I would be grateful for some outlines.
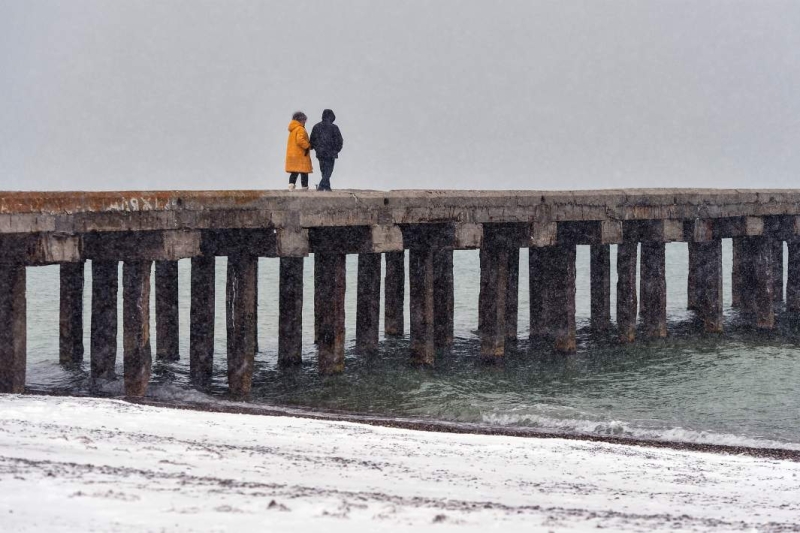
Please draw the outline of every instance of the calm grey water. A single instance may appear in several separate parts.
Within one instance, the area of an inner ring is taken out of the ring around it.
[[[778,330],[767,335],[743,328],[730,305],[731,242],[723,242],[725,321],[725,336],[704,336],[686,308],[687,246],[681,243],[667,245],[669,338],[622,347],[611,338],[596,338],[588,334],[589,306],[589,247],[578,246],[577,297],[578,352],[573,356],[554,355],[548,346],[528,343],[527,250],[521,252],[519,325],[520,341],[501,366],[486,366],[478,363],[477,308],[479,281],[478,254],[473,251],[455,252],[455,346],[451,351],[438,354],[436,369],[420,369],[407,365],[409,338],[381,339],[380,354],[368,359],[354,353],[356,256],[348,256],[346,371],[341,376],[319,377],[313,340],[313,260],[307,260],[304,311],[304,365],[286,372],[277,368],[277,259],[260,260],[259,341],[252,402],[342,410],[350,412],[537,428],[541,430],[755,446],[775,446],[800,449],[800,328],[781,309]],[[82,369],[66,370],[58,365],[58,267],[29,268],[28,277],[28,386],[33,390],[84,394],[89,392],[88,366],[90,287],[88,264],[85,297],[86,359]],[[181,361],[173,363],[155,363],[149,394],[162,399],[198,399],[200,394],[188,387],[189,299],[189,261],[180,261]],[[217,260],[217,306],[214,386],[202,396],[204,400],[226,400],[224,303],[226,264],[224,257]],[[121,382],[106,389],[119,394]],[[118,375],[122,373],[120,336]]]

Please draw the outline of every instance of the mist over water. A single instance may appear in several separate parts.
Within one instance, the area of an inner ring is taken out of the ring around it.
[[[313,258],[305,261],[304,314],[304,362],[300,368],[282,370],[277,367],[278,289],[278,259],[260,259],[258,326],[259,342],[251,402],[262,404],[337,410],[356,413],[535,428],[545,431],[800,449],[800,396],[796,392],[800,377],[800,327],[781,307],[775,332],[767,334],[747,329],[730,306],[731,242],[723,240],[725,334],[707,336],[686,308],[687,244],[667,244],[668,338],[620,347],[612,334],[606,337],[589,334],[589,247],[578,246],[577,260],[576,320],[578,331],[578,353],[567,356],[553,353],[549,345],[528,341],[529,322],[527,251],[520,251],[519,342],[509,349],[503,365],[480,365],[477,326],[479,267],[477,251],[455,251],[455,343],[452,350],[437,353],[436,368],[422,369],[409,366],[409,336],[384,339],[382,312],[379,354],[370,358],[354,353],[357,256],[348,256],[346,369],[341,376],[319,376],[313,337]],[[85,394],[93,393],[89,380],[90,271],[88,263],[84,303],[85,358],[82,368],[67,370],[58,365],[58,267],[28,268],[28,386],[31,390]],[[177,362],[155,362],[149,395],[166,400],[227,401],[225,314],[226,259],[217,259],[216,337],[214,379],[209,391],[196,392],[188,384],[190,261],[179,262],[181,359]],[[612,246],[612,320],[615,314],[615,250]],[[121,379],[103,389],[104,394],[122,394]],[[117,374],[122,375],[121,333],[118,337]],[[155,354],[155,314],[151,307],[151,340]],[[406,289],[406,333],[408,329],[408,293]]]

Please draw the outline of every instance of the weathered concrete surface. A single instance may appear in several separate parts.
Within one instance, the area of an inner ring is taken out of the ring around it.
[[[384,230],[376,231],[379,246],[396,247],[396,231],[385,228],[394,224],[451,223],[456,224],[519,223],[532,224],[531,237],[535,246],[553,244],[555,223],[566,221],[691,220],[756,217],[752,222],[758,225],[762,216],[800,216],[800,190],[648,189],[589,191],[333,191],[324,196],[284,191],[187,191],[73,192],[0,192],[0,234],[39,233],[67,234],[159,230],[244,229],[272,228],[293,231],[284,242],[292,252],[303,255],[301,229],[325,226],[383,226]],[[714,232],[734,232],[735,223],[714,225]],[[758,228],[743,219],[745,234],[754,235]]]

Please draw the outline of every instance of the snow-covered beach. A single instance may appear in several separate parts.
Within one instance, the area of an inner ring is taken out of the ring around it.
[[[169,409],[106,399],[0,395],[0,530],[5,531],[268,531],[485,530],[490,527],[507,530],[578,531],[602,528],[633,531],[684,530],[800,531],[800,464],[796,461],[573,440],[424,432],[335,421]]]

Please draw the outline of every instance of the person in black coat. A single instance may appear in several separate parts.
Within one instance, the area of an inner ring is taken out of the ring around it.
[[[334,124],[336,118],[334,112],[329,109],[325,109],[322,114],[322,120],[313,126],[310,138],[311,148],[315,150],[319,164],[322,177],[318,187],[320,191],[331,191],[330,182],[330,178],[334,168],[334,164],[343,146],[343,139],[338,126]]]

